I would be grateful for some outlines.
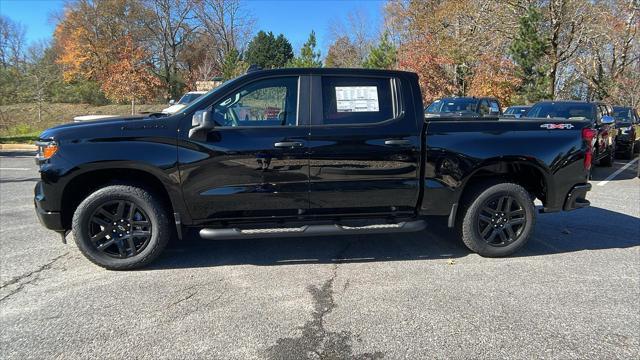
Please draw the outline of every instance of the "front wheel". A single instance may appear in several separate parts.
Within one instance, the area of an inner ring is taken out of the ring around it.
[[[76,243],[81,252],[92,262],[102,267],[113,270],[122,270],[138,268],[146,265],[158,257],[168,242],[171,233],[170,224],[165,207],[159,200],[146,190],[138,187],[123,185],[115,185],[102,188],[93,193],[80,204],[74,213],[72,227]]]
[[[496,257],[507,256],[517,251],[527,242],[533,231],[535,220],[535,210],[529,194],[522,186],[512,183],[500,183],[492,185],[479,185],[472,189],[462,208],[463,212],[458,224],[458,229],[465,245],[471,250],[484,257]]]

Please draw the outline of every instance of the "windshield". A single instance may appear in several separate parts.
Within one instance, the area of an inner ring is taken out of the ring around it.
[[[426,112],[431,113],[442,113],[465,112],[475,112],[478,101],[477,99],[461,98],[457,98],[453,99],[443,99],[434,101],[426,110]]]
[[[186,105],[189,104],[204,94],[190,93],[186,93],[188,94],[183,95],[179,101],[178,100],[178,104]]]
[[[511,115],[519,114],[523,115],[527,112],[528,108],[529,107],[509,107],[504,113],[504,114]]]
[[[613,116],[616,122],[621,123],[629,123],[631,122],[632,114],[631,108],[621,107],[614,107],[613,110]]]
[[[564,103],[560,102],[556,103],[548,102],[550,103],[539,103],[535,105],[528,111],[527,116],[537,118],[564,118],[566,119],[583,117],[592,121],[594,120],[595,114],[593,105],[585,103]]]

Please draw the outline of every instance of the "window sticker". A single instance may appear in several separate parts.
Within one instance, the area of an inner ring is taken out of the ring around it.
[[[335,87],[337,104],[337,112],[379,112],[378,91],[377,86],[346,86],[344,87]]]

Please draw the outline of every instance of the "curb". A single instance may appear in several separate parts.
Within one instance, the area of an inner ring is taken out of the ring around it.
[[[30,144],[0,144],[0,150],[13,150],[32,151],[36,151],[37,149],[36,145]]]

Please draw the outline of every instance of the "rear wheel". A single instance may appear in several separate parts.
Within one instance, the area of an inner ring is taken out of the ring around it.
[[[170,224],[164,205],[150,193],[144,189],[138,187],[123,185],[106,186],[96,191],[88,197],[79,205],[74,214],[72,226],[76,243],[81,252],[92,262],[107,269],[118,270],[132,269],[142,267],[157,258],[168,242],[171,232]]]
[[[535,210],[529,194],[522,186],[512,183],[500,183],[479,185],[473,188],[463,204],[463,212],[458,224],[458,228],[464,243],[468,248],[482,256],[491,257],[497,257],[510,255],[522,247],[528,240],[532,233],[535,222]]]

